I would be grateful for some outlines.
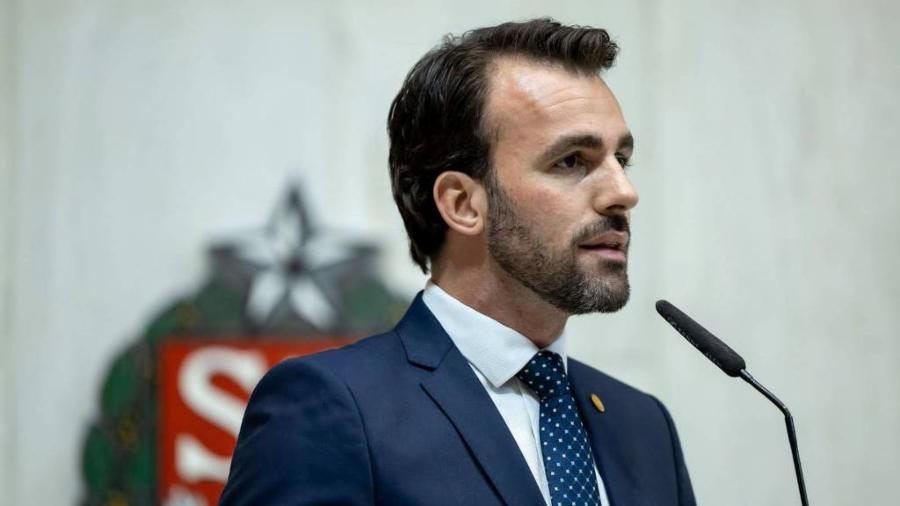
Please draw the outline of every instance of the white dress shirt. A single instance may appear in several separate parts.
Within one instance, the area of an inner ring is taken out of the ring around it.
[[[543,467],[539,431],[539,419],[540,403],[536,395],[516,378],[516,374],[541,350],[525,336],[459,301],[429,280],[424,290],[423,301],[447,333],[461,353],[466,359],[494,403],[513,436],[539,487],[547,504],[551,504],[549,489]],[[564,332],[546,349],[560,355],[567,370],[565,343],[566,338]],[[609,505],[603,482],[595,466],[595,471],[602,506]]]

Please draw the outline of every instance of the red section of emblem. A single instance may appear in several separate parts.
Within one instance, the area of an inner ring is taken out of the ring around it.
[[[226,479],[242,416],[252,389],[269,368],[287,358],[316,352],[348,343],[350,339],[337,337],[311,342],[270,341],[173,341],[162,345],[160,361],[159,438],[158,466],[161,504],[168,505],[212,506],[217,503]]]

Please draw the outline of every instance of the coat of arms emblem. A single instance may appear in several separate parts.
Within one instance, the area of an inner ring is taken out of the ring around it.
[[[213,244],[209,250],[210,271],[196,292],[179,298],[157,314],[138,339],[116,356],[101,387],[98,412],[87,433],[83,446],[84,505],[123,505],[214,506],[227,478],[231,454],[249,394],[267,369],[285,358],[332,348],[390,327],[404,312],[407,300],[392,293],[376,273],[377,247],[350,236],[320,229],[310,218],[297,187],[291,187],[264,228]]]

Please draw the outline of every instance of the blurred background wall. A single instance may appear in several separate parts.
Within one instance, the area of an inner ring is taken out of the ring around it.
[[[80,493],[80,451],[85,428],[96,410],[98,385],[109,361],[166,301],[192,287],[205,273],[204,249],[210,239],[260,225],[289,181],[300,180],[318,222],[383,241],[383,272],[398,290],[413,294],[425,280],[407,259],[405,233],[391,201],[387,172],[386,110],[409,67],[445,33],[513,19],[550,15],[566,22],[607,27],[622,46],[620,61],[608,75],[638,141],[632,175],[642,197],[633,224],[632,301],[620,314],[572,319],[572,354],[662,398],[675,416],[699,501],[708,505],[797,504],[794,480],[780,413],[747,386],[724,376],[676,335],[652,310],[656,298],[668,298],[724,337],[747,359],[751,372],[790,404],[796,418],[811,502],[816,505],[897,504],[896,478],[900,473],[900,211],[898,170],[900,103],[900,7],[889,1],[535,1],[353,2],[53,0],[0,1],[0,491],[0,503],[12,505],[74,504]]]

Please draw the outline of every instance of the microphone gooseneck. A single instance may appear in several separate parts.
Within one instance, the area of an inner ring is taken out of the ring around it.
[[[657,312],[695,347],[728,375],[741,378],[752,386],[776,406],[784,415],[802,506],[809,506],[800,459],[795,429],[792,416],[786,405],[747,372],[744,359],[727,345],[687,315],[666,300],[659,300],[656,304]]]

